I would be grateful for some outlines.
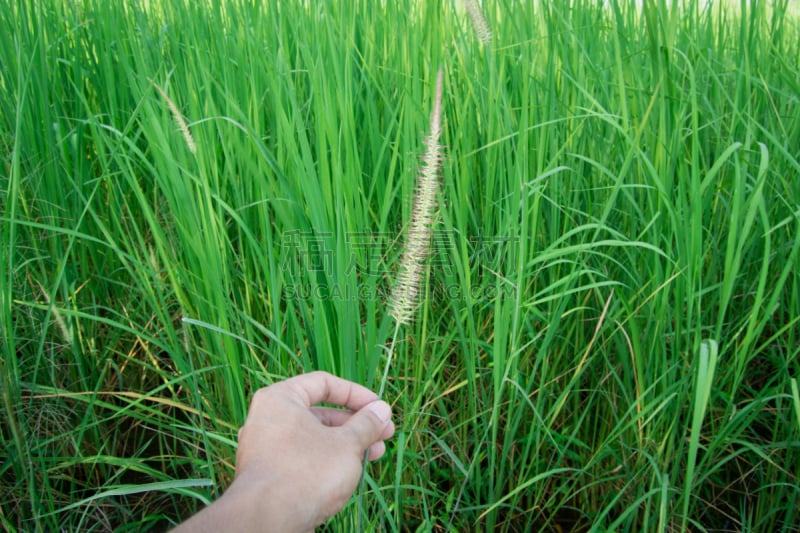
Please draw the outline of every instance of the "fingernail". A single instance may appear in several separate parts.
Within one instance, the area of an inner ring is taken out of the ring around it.
[[[385,402],[381,401],[377,401],[372,403],[368,406],[369,410],[382,422],[386,423],[390,420],[391,416],[391,407]]]

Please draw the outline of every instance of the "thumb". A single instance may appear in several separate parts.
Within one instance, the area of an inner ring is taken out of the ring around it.
[[[375,401],[368,404],[352,415],[348,421],[342,427],[347,429],[355,438],[359,446],[361,453],[376,442],[385,438],[384,433],[391,420],[391,407],[385,401]]]

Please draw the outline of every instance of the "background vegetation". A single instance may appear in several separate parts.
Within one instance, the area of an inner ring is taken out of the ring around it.
[[[250,0],[145,2],[0,0],[0,47],[0,387],[0,522],[7,530],[162,530],[217,496],[231,480],[237,433],[252,390],[298,372],[321,368],[374,387],[379,382],[389,327],[385,298],[394,278],[439,65],[445,71],[443,192],[423,304],[396,346],[386,393],[397,414],[398,430],[387,457],[369,468],[365,497],[371,530],[496,531],[794,531],[800,520],[800,322],[800,27],[783,0],[703,7],[699,2],[628,1],[486,1],[483,7],[494,37],[483,45],[456,0],[408,2],[349,1],[265,2]],[[353,531],[358,508],[353,502],[327,526],[334,531]],[[185,117],[197,150],[190,150],[164,94]]]

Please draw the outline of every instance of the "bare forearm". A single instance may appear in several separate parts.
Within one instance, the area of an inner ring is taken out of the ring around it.
[[[280,495],[273,492],[259,491],[241,489],[234,484],[222,497],[173,530],[174,533],[197,533],[225,531],[229,533],[241,532],[286,533],[304,533],[314,529],[302,524],[302,518],[292,503],[280,501]]]

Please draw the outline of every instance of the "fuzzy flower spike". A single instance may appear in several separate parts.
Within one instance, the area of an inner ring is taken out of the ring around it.
[[[442,69],[438,70],[435,101],[431,116],[430,131],[425,141],[426,150],[423,159],[422,167],[418,176],[414,198],[411,225],[407,235],[398,275],[390,300],[390,314],[396,321],[398,326],[407,324],[411,322],[417,306],[420,284],[425,267],[425,260],[429,254],[432,228],[436,214],[437,203],[436,198],[439,188],[439,175],[442,167],[443,149],[439,141],[441,132]]]
[[[478,0],[463,0],[463,3],[475,29],[479,40],[483,43],[487,43],[492,39],[492,34],[487,21],[477,1]]]
[[[186,122],[177,106],[165,91],[152,80],[148,78],[149,81],[165,101],[176,123],[183,136],[188,148],[192,154],[197,154],[197,146]]]
[[[393,356],[395,343],[401,326],[409,324],[413,319],[418,303],[419,289],[425,265],[425,260],[429,254],[432,227],[435,221],[439,180],[443,157],[443,150],[439,142],[441,130],[442,69],[438,70],[434,107],[431,116],[430,131],[425,141],[426,150],[422,160],[422,166],[417,178],[416,190],[414,195],[411,222],[399,267],[399,273],[394,285],[389,304],[389,313],[395,320],[395,331],[388,351],[378,394],[381,399],[384,393]],[[365,492],[365,483],[366,477],[362,474],[359,498],[359,522],[357,531],[364,531],[363,523],[364,511],[362,498]],[[362,472],[366,472],[369,451],[364,456]]]

